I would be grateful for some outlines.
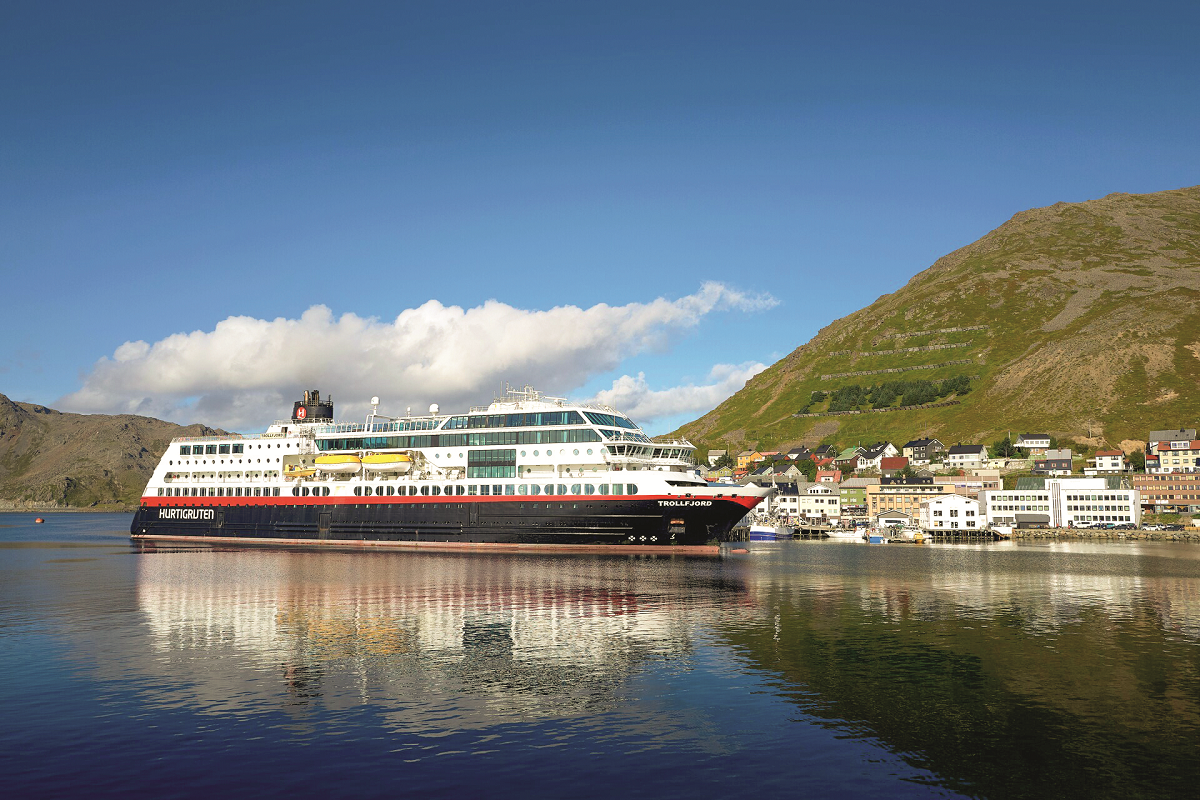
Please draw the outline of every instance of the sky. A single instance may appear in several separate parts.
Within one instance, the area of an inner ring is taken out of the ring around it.
[[[135,413],[253,433],[288,413],[303,388],[333,396],[339,417],[357,418],[376,395],[385,414],[484,405],[507,384],[614,405],[657,434],[702,415],[831,322],[895,290],[942,255],[970,243],[1025,208],[1200,184],[1200,2],[841,2],[346,2],[49,2],[6,5],[0,32],[0,392],[15,400],[81,413]]]

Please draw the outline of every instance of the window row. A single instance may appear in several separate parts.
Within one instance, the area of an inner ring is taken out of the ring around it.
[[[241,454],[245,451],[243,443],[223,443],[225,444],[191,445],[179,445],[179,455],[183,456],[196,455]]]
[[[322,451],[343,451],[363,449],[403,449],[526,444],[546,444],[592,442],[598,442],[602,440],[595,431],[585,428],[539,431],[504,431],[464,434],[438,434],[383,437],[378,436],[317,439],[317,448]]]
[[[636,484],[602,484],[598,486],[591,484],[454,484],[442,486],[436,485],[406,486],[378,485],[355,486],[354,496],[517,496],[618,495],[635,495],[639,492]]]
[[[584,421],[577,411],[560,411],[558,412],[547,412],[482,415],[466,415],[450,417],[443,426],[443,430],[484,428],[525,427],[560,425],[582,425]]]
[[[191,487],[167,487],[158,489],[158,496],[177,497],[263,497],[280,496],[280,489],[275,487]]]

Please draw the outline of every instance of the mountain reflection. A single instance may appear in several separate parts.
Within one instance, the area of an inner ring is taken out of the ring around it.
[[[776,690],[812,717],[838,729],[880,742],[913,765],[939,774],[947,787],[984,797],[1184,796],[1200,776],[1200,571],[1193,551],[1078,546],[1060,548],[906,549],[873,556],[840,548],[807,548],[805,573],[786,554],[762,561],[748,582],[748,594],[762,621],[757,625],[720,625],[724,640],[753,665],[774,675]]]
[[[205,706],[229,710],[273,702],[301,706],[319,696],[328,704],[430,702],[432,698],[476,698],[475,709],[456,709],[456,727],[483,723],[484,715],[540,716],[609,708],[630,674],[646,661],[690,652],[696,614],[737,599],[745,589],[714,574],[712,560],[607,558],[479,557],[448,554],[339,554],[200,549],[145,553],[138,563],[137,597],[155,651],[172,667],[174,678],[190,682]],[[403,727],[428,724],[415,715]],[[213,669],[224,658],[231,668]]]

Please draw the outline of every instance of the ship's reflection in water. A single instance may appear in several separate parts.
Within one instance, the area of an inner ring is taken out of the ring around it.
[[[712,619],[720,608],[741,607],[745,588],[722,577],[712,559],[562,558],[416,554],[317,553],[201,550],[148,553],[139,560],[138,603],[151,629],[153,646],[174,677],[190,685],[207,710],[247,713],[279,704],[302,706],[319,696],[325,705],[394,704],[406,731],[446,728],[447,719],[430,707],[445,702],[455,728],[494,724],[502,718],[533,718],[609,709],[627,677],[645,663],[688,654],[696,621]],[[230,669],[213,669],[218,660]]]

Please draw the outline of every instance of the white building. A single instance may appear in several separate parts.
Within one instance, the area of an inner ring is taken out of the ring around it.
[[[987,527],[981,514],[979,501],[957,494],[947,494],[922,502],[920,508],[920,526],[922,530],[933,531],[964,530],[977,530]]]
[[[799,494],[797,488],[791,485],[776,486],[776,491],[770,498],[770,505],[765,498],[760,506],[767,506],[763,510],[763,514],[771,514],[792,521],[797,520],[800,514],[799,505]]]
[[[1050,437],[1048,434],[1028,433],[1023,433],[1018,435],[1015,446],[1026,450],[1032,455],[1040,455],[1050,448]]]
[[[1069,527],[1131,523],[1140,526],[1141,516],[1140,492],[1130,488],[1120,488],[1121,479],[1113,477],[1051,477],[1047,478],[1022,478],[1014,490],[986,491],[980,493],[981,513],[989,526],[1016,527]]]
[[[823,482],[810,484],[799,489],[798,500],[798,515],[805,518],[809,521],[817,521],[823,519],[834,522],[840,519],[840,493],[838,484]]]
[[[1123,451],[1119,450],[1098,451],[1093,458],[1088,459],[1089,466],[1084,469],[1084,474],[1090,476],[1109,474],[1120,474],[1128,471]]]
[[[861,452],[856,463],[856,471],[881,470],[881,459],[886,458],[896,457],[899,451],[890,443],[883,443],[866,449]]]
[[[984,467],[988,460],[987,446],[979,445],[957,445],[950,448],[947,454],[945,463],[952,468],[960,469]]]

